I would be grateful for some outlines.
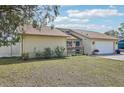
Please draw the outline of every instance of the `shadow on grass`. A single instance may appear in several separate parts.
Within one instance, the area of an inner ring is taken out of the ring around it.
[[[67,57],[61,58],[57,58],[43,59],[35,59],[37,58],[33,59],[23,60],[20,58],[15,57],[11,58],[0,58],[0,65],[5,65],[16,64],[27,63],[36,62],[40,62],[44,61],[42,62],[53,60],[60,60],[67,59]]]

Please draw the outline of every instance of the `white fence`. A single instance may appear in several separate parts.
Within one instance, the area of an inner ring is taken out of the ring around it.
[[[21,56],[21,43],[17,43],[16,45],[8,46],[9,47],[5,46],[0,47],[0,57],[8,57],[17,56]]]

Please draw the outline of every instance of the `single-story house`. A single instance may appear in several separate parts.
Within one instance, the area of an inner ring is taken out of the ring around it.
[[[101,33],[90,31],[81,30],[77,29],[61,29],[55,28],[51,29],[51,28],[46,26],[41,28],[39,32],[39,29],[37,28],[33,28],[33,26],[29,25],[25,25],[22,27],[18,27],[17,30],[19,32],[20,36],[21,37],[20,42],[15,45],[7,46],[9,47],[4,46],[0,47],[0,57],[7,57],[16,56],[20,56],[24,53],[29,53],[29,57],[35,57],[35,52],[40,51],[42,52],[45,48],[50,47],[51,49],[55,49],[57,46],[64,47],[65,49],[65,54],[74,54],[73,52],[82,54],[91,55],[92,55],[94,50],[99,50],[98,54],[113,54],[118,47],[118,42],[117,44],[118,39]]]
[[[42,27],[40,30],[40,32],[37,28],[33,28],[33,26],[29,25],[24,25],[22,28],[21,26],[17,28],[17,30],[20,34],[21,40],[20,38],[20,42],[15,45],[9,46],[7,47],[3,46],[5,47],[0,47],[0,57],[7,57],[16,56],[20,56],[24,53],[29,53],[29,57],[35,57],[34,52],[39,51],[43,51],[44,49],[45,48],[50,47],[48,48],[54,49],[58,46],[65,48],[65,55],[67,51],[66,44],[66,40],[68,35],[59,30],[54,28],[52,30],[51,28],[46,26],[47,27]]]
[[[118,42],[117,44],[118,39],[104,34],[102,33],[90,31],[81,30],[77,29],[71,29],[70,32],[70,34],[79,38],[82,40],[82,45],[84,50],[84,54],[88,55],[92,55],[93,51],[97,49],[98,50],[99,50],[98,54],[111,54],[115,53],[115,50],[119,48],[117,46]]]

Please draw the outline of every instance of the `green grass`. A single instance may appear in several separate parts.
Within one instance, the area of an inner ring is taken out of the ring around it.
[[[64,59],[60,59],[42,60],[31,60],[25,61],[14,58],[10,59],[11,58],[7,59],[3,58],[4,59],[0,59],[0,86],[24,86],[28,87],[33,86],[75,86],[99,86],[124,86],[124,62],[120,61],[110,60],[97,57],[85,56],[77,56],[73,57],[68,57]]]

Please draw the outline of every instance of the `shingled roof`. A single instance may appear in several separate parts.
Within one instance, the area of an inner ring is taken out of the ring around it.
[[[91,31],[82,30],[76,29],[72,29],[72,32],[74,32],[81,35],[91,39],[103,39],[112,40],[116,40],[117,38],[110,36],[107,35],[102,33]]]
[[[68,35],[67,39],[70,40],[74,40],[79,39],[71,35]]]
[[[17,31],[22,34],[23,33],[29,35],[39,35],[52,36],[58,36],[67,37],[68,35],[63,32],[59,30],[54,28],[52,30],[50,27],[46,26],[42,27],[40,30],[36,28],[32,28],[34,27],[31,25],[23,25],[25,26],[21,26],[17,28]],[[23,28],[23,32],[22,30]]]

